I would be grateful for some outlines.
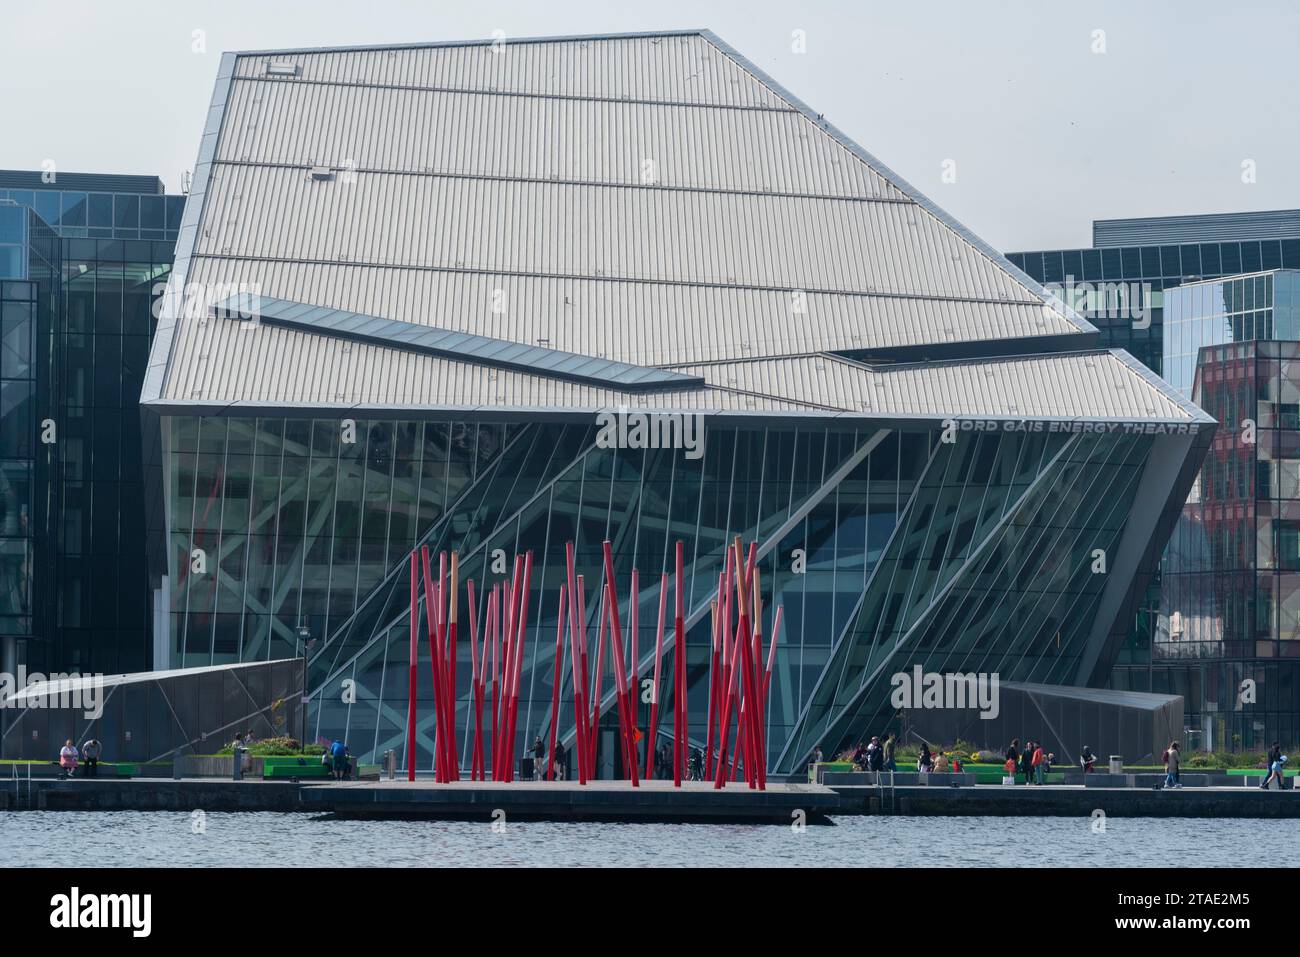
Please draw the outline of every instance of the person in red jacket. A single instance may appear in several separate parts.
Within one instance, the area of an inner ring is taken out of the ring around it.
[[[1032,759],[1032,765],[1034,772],[1036,785],[1044,785],[1044,764],[1045,756],[1040,743],[1036,744]]]

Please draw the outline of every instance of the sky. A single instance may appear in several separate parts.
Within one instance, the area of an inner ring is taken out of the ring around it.
[[[50,159],[63,171],[158,174],[173,193],[193,163],[222,50],[489,38],[499,29],[508,37],[710,28],[982,238],[1003,251],[1088,246],[1093,218],[1299,208],[1300,89],[1295,70],[1300,4],[1283,0],[1095,0],[1085,3],[1001,0],[810,0],[806,2],[669,0],[641,3],[473,0],[311,0],[67,0],[6,4],[0,15],[0,168],[39,169]]]

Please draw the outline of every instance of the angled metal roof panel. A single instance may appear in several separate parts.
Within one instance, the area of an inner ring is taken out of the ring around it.
[[[511,42],[403,47],[240,55],[236,78],[263,78],[268,62],[293,61],[302,67],[298,78],[269,81],[288,83],[314,82],[483,91],[496,93],[674,102],[745,108],[788,109],[788,105],[770,90],[753,82],[735,62],[698,34],[607,38],[570,38],[522,43]]]
[[[855,159],[842,145],[824,135],[802,114],[793,110],[725,110],[602,100],[573,100],[480,93],[266,82],[236,84],[232,96],[232,121],[217,153],[220,161],[303,167],[325,165],[344,171],[386,171],[412,174],[600,183],[640,187],[718,189],[907,201],[905,196],[875,171]],[[586,134],[597,128],[603,132],[598,140]],[[403,135],[388,135],[394,123]]]
[[[702,377],[563,352],[541,346],[518,343],[434,327],[339,310],[304,308],[305,304],[245,293],[236,295],[214,306],[214,316],[245,322],[265,322],[311,334],[326,334],[347,340],[522,371],[538,370],[553,376],[629,390],[680,388],[702,386]]]
[[[545,341],[550,348],[648,366],[829,351],[850,351],[1009,338],[1020,335],[1067,335],[1073,330],[1057,315],[1034,303],[1010,305],[892,296],[807,293],[797,297],[786,291],[653,283],[629,283],[606,279],[569,279],[294,262],[273,262],[202,257],[194,260],[192,282],[214,289],[225,283],[283,299],[316,301],[327,308],[369,313],[408,322],[454,328],[523,343]],[[189,325],[186,340],[205,351],[219,350],[228,331],[214,324],[203,327]]]
[[[436,341],[475,360],[533,363],[533,370],[588,376],[617,362],[646,367],[730,362],[753,388],[715,384],[663,399],[673,408],[810,409],[857,415],[885,412],[926,415],[934,409],[907,388],[947,388],[944,412],[991,409],[1015,389],[1040,389],[1025,404],[1060,416],[1107,405],[1090,395],[1072,405],[1042,376],[999,369],[1000,393],[968,374],[895,370],[885,377],[845,360],[828,359],[837,381],[810,389],[802,378],[814,353],[1077,336],[1085,346],[1096,330],[1045,297],[1037,285],[710,33],[508,42],[501,53],[484,43],[249,54],[224,58],[173,277],[209,290],[233,283],[263,296],[303,303],[297,322],[391,337],[397,347],[288,329],[245,329],[170,305],[162,318],[143,398],[216,403],[374,403],[585,408],[617,404],[659,372],[624,369],[621,390],[466,362],[454,355],[412,355],[403,346]],[[295,63],[293,76],[265,77],[270,61]],[[643,180],[643,160],[657,159],[651,180]],[[318,180],[309,171],[323,166],[335,174]]]
[[[782,397],[836,408],[862,415],[946,416],[968,418],[1139,421],[1210,424],[1211,418],[1172,395],[1162,383],[1145,378],[1119,352],[1097,351],[1083,353],[872,367],[834,356],[814,355],[683,367],[679,370],[701,375],[713,386],[763,394],[777,383]]]
[[[1030,291],[922,209],[909,205],[788,196],[616,188],[552,183],[355,173],[355,181],[314,182],[292,167],[219,166],[219,185],[195,254],[274,260],[330,262],[561,277],[600,278],[830,292],[889,293],[979,301],[1037,303]]]

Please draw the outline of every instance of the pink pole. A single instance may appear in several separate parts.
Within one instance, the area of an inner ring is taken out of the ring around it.
[[[550,747],[547,759],[546,779],[550,781],[554,781],[554,754],[556,745],[559,716],[560,687],[563,671],[564,644],[563,644],[566,597],[565,585],[561,582],[557,612],[557,633],[555,649],[550,737]]]
[[[415,781],[416,739],[418,630],[417,625],[417,588],[418,566],[416,550],[412,549],[410,556],[410,605],[409,628],[410,632],[409,651],[409,682],[407,731],[408,747],[407,761],[408,765],[408,782]]]
[[[656,633],[656,643],[652,685],[652,691],[645,763],[645,776],[648,780],[652,775],[654,753],[657,741],[658,711],[661,683],[661,672],[668,578],[667,573],[662,573],[658,612],[658,623]]]

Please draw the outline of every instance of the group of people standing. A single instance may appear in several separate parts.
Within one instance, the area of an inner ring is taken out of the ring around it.
[[[1046,783],[1046,778],[1051,770],[1051,765],[1055,757],[1054,753],[1045,750],[1041,742],[1026,740],[1024,747],[1020,746],[1020,738],[1012,740],[1005,753],[1005,768],[1007,776],[1015,779],[1018,774],[1023,776],[1025,785],[1033,784],[1042,785]],[[1085,772],[1092,768],[1085,766]]]
[[[863,771],[896,771],[895,755],[896,747],[896,737],[891,731],[885,737],[883,742],[879,736],[872,736],[868,742],[859,742],[851,758],[854,768]]]

